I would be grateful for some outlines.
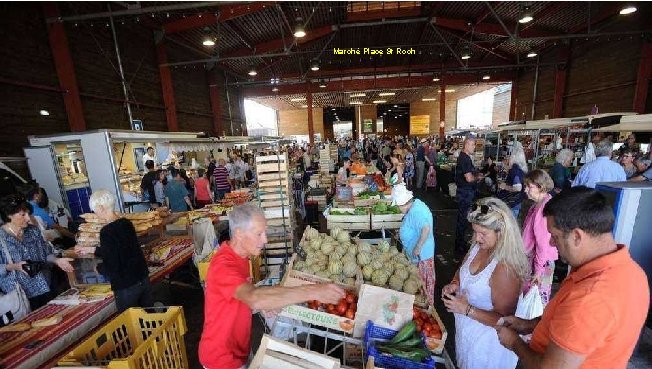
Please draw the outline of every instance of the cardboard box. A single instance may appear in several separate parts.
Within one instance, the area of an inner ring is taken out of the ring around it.
[[[436,355],[441,355],[444,349],[445,343],[447,339],[448,334],[447,330],[438,314],[435,309],[431,306],[426,309],[418,306],[414,306],[426,312],[433,317],[439,326],[441,330],[442,334],[442,338],[438,339],[429,337],[426,337],[425,342],[428,349]]]

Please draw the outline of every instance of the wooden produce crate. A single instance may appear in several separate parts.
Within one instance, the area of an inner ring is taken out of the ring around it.
[[[360,215],[353,215],[353,214],[354,208],[334,208],[338,211],[350,212],[352,215],[332,215],[329,213],[333,210],[332,208],[326,210],[327,229],[332,229],[338,227],[345,230],[358,230],[363,231],[370,230],[371,226],[369,213]]]
[[[400,229],[404,215],[405,214],[392,214],[376,215],[372,213],[371,216],[371,229],[377,230],[380,229]]]
[[[300,347],[288,342],[279,340],[268,335],[264,335],[258,350],[249,366],[250,369],[276,368],[293,369],[311,368],[318,369],[340,369],[340,363],[338,359],[309,350]]]
[[[353,199],[353,203],[355,207],[364,206],[372,206],[379,201],[381,201],[381,199],[380,195],[376,195],[366,199],[362,199],[358,197],[354,197]]]

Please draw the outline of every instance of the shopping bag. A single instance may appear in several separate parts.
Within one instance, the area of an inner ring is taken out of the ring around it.
[[[375,325],[391,329],[398,331],[408,322],[412,320],[413,316],[414,295],[383,288],[371,285],[364,284],[360,287],[353,337],[363,337],[367,321],[371,320]]]
[[[4,326],[19,320],[30,313],[30,306],[29,301],[23,289],[17,279],[17,272],[13,272],[15,280],[15,289],[5,294],[0,293],[0,326]],[[4,241],[0,239],[2,242],[2,250],[5,256],[6,264],[12,264],[13,261]]]
[[[193,262],[197,265],[200,261],[205,259],[213,250],[217,244],[218,239],[217,238],[214,227],[210,218],[201,218],[194,221],[192,225],[192,233],[194,246],[195,246],[193,254]]]
[[[515,316],[522,319],[530,320],[538,317],[543,314],[544,306],[540,294],[539,289],[537,284],[531,286],[529,290],[525,295],[521,294],[517,307],[516,311]]]

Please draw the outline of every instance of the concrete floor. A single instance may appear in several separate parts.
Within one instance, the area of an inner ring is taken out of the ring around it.
[[[155,299],[167,305],[183,305],[188,329],[185,339],[190,368],[202,368],[198,361],[197,350],[203,323],[203,293],[197,282],[196,278],[190,268],[183,268],[171,276],[169,280],[155,285]],[[435,217],[436,239],[436,296],[440,296],[441,288],[451,280],[458,266],[453,260],[454,234],[456,215],[456,203],[448,197],[439,193],[418,191],[414,194],[429,206]],[[652,331],[648,328],[644,333],[641,341],[629,364],[627,369],[652,369]],[[449,332],[446,348],[454,360],[455,355],[454,342],[454,319],[452,314],[447,313],[440,299],[436,297],[436,308]],[[259,319],[254,318],[254,326],[252,332],[252,347],[255,352],[264,329]]]

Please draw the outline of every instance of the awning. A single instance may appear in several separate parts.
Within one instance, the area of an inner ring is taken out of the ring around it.
[[[642,114],[644,115],[623,116],[621,119],[619,124],[609,126],[596,129],[593,131],[604,132],[652,132],[652,114]]]

